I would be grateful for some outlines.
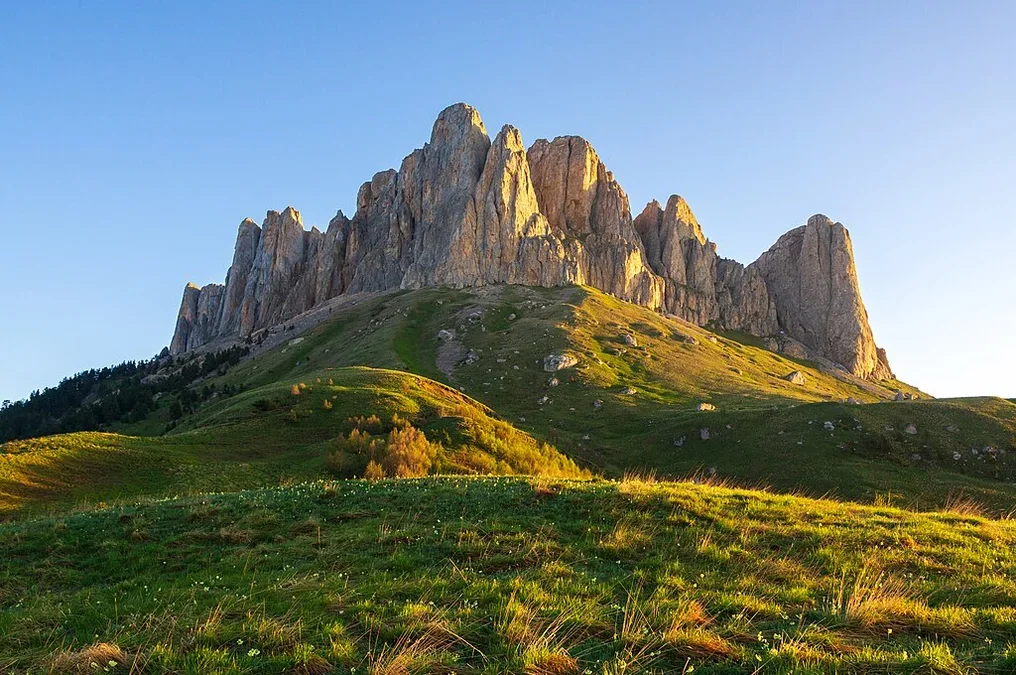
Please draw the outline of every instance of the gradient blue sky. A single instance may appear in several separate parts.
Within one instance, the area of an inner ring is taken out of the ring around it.
[[[1016,396],[1013,197],[1016,159],[1016,2],[903,2],[535,3],[145,2],[4,2],[0,10],[0,398],[16,399],[79,370],[152,355],[169,342],[184,282],[222,281],[239,221],[293,204],[309,224],[325,225],[338,208],[351,215],[358,186],[426,141],[435,115],[451,102],[466,101],[479,109],[491,134],[510,121],[527,140],[573,133],[588,138],[629,194],[636,214],[649,199],[682,193],[723,255],[749,263],[786,231],[821,211],[850,228],[871,324],[899,376],[938,396],[985,394]]]

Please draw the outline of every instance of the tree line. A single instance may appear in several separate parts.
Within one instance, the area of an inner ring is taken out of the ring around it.
[[[13,402],[8,400],[0,404],[0,442],[68,432],[100,430],[111,424],[141,421],[157,409],[162,400],[168,400],[171,418],[178,418],[215,393],[214,384],[195,391],[189,386],[198,379],[213,373],[223,374],[249,352],[248,346],[235,346],[224,350],[209,353],[183,361],[162,354],[149,360],[123,362],[118,365],[86,370],[64,379],[57,385],[32,392],[26,399]],[[222,393],[233,393],[226,388]]]

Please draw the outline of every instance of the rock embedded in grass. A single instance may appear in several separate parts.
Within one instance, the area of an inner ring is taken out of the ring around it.
[[[806,378],[803,372],[796,370],[786,375],[782,378],[794,384],[800,385],[804,385],[806,382]]]
[[[556,372],[563,369],[571,367],[577,364],[578,360],[573,356],[569,354],[550,354],[543,360],[543,367],[546,372]]]

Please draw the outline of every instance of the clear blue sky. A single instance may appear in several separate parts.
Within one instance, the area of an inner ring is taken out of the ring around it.
[[[521,129],[525,140],[575,133],[590,140],[627,191],[637,213],[648,199],[684,195],[723,255],[749,263],[786,231],[821,211],[850,228],[870,320],[898,375],[936,395],[1016,394],[1016,278],[1013,267],[1016,237],[1010,200],[1016,187],[1016,2],[860,2],[534,3],[148,2],[70,2],[5,2],[0,10],[0,285],[0,398],[20,398],[79,370],[152,355],[169,342],[184,282],[223,281],[239,220],[293,204],[310,224],[324,225],[338,208],[351,215],[358,185],[425,142],[437,112],[457,100],[477,106],[491,134],[508,121]]]

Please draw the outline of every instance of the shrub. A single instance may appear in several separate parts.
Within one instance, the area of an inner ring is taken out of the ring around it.
[[[358,416],[349,418],[347,422],[359,430],[380,430],[381,426],[381,422],[380,418],[373,414],[368,417]]]
[[[326,461],[327,468],[335,475],[339,477],[347,477],[363,474],[366,465],[380,455],[384,444],[383,440],[372,438],[370,433],[354,428],[348,437],[341,433],[337,438],[335,450],[330,453]]]
[[[368,463],[364,471],[364,477],[368,480],[379,480],[385,478],[385,472],[383,467],[375,461],[371,459]]]
[[[389,434],[382,458],[381,464],[388,474],[400,477],[410,477],[427,475],[433,465],[441,444],[429,442],[423,432],[408,424],[392,430]]]
[[[255,410],[259,412],[266,412],[280,407],[281,403],[278,399],[270,398],[262,398],[257,400],[252,404]]]

